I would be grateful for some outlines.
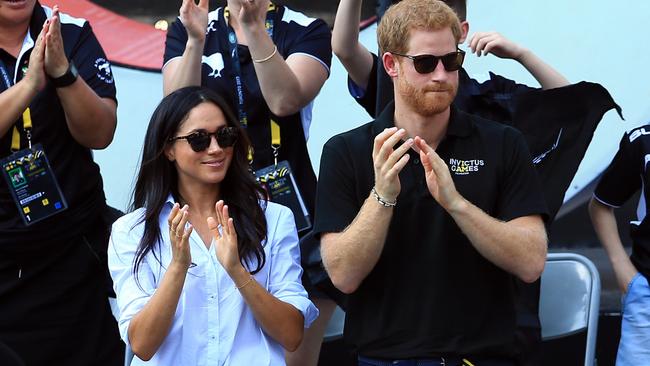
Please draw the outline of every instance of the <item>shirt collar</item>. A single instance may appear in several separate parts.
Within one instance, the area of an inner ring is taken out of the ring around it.
[[[446,136],[466,137],[471,135],[475,127],[470,115],[461,111],[452,104],[451,107],[450,120],[447,129]],[[372,130],[375,137],[384,130],[395,126],[394,119],[395,108],[394,101],[391,101],[373,123]]]

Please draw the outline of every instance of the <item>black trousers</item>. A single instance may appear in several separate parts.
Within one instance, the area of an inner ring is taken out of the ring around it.
[[[81,366],[122,366],[124,361],[124,344],[120,339],[116,321],[112,316],[108,302],[107,268],[104,260],[107,246],[106,227],[100,218],[87,233],[67,242],[47,243],[40,252],[10,257],[0,254],[0,340],[28,366],[52,365]]]

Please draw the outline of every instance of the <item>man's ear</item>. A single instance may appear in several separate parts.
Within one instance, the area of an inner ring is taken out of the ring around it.
[[[382,60],[384,68],[386,72],[391,78],[395,78],[398,76],[399,72],[399,64],[396,59],[396,56],[389,52],[385,52],[382,56]]]
[[[468,35],[469,31],[469,24],[467,20],[461,22],[461,37],[459,41],[459,45],[460,44],[464,43]]]

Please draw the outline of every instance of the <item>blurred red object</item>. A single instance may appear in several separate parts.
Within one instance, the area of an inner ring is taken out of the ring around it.
[[[97,5],[85,0],[67,0],[63,1],[41,0],[42,4],[51,7],[58,5],[61,11],[74,17],[83,18],[89,21],[109,60],[116,65],[150,71],[160,71],[162,65],[166,32],[156,29],[151,25],[139,22],[117,14]]]

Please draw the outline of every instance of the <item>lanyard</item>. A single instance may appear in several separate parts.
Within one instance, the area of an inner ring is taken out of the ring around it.
[[[26,134],[28,142],[28,147],[31,149],[32,146],[31,139],[32,122],[30,109],[28,106],[22,115],[23,123],[23,128]],[[13,84],[9,76],[6,66],[2,60],[0,60],[0,74],[2,74],[2,78],[5,85],[5,90],[8,90]],[[20,150],[20,134],[15,124],[12,131],[11,150],[14,152]]]
[[[238,51],[238,45],[235,31],[229,24],[228,18],[231,15],[227,6],[224,10],[224,16],[228,29],[228,38],[229,48],[235,75],[235,81],[238,103],[238,114],[241,125],[246,129],[248,125],[248,118],[245,109],[245,96],[243,87],[241,67]],[[272,119],[270,120],[271,132],[271,145],[273,152],[275,163],[277,165],[278,156],[281,143],[280,126]],[[267,11],[265,25],[266,30],[270,38],[273,39],[274,29],[274,21],[276,10],[276,6],[270,3]],[[248,158],[249,162],[252,162],[253,156],[252,151],[249,151]]]
[[[245,110],[245,99],[243,87],[242,75],[240,61],[239,63],[238,45],[235,31],[229,24],[228,19],[230,15],[229,9],[226,7],[224,10],[224,16],[228,29],[228,40],[232,62],[235,74],[235,80],[238,102],[238,111],[240,123],[246,128],[248,124],[248,119]],[[276,9],[275,5],[271,3],[267,12],[265,26],[268,34],[270,38],[273,38],[274,20]]]

